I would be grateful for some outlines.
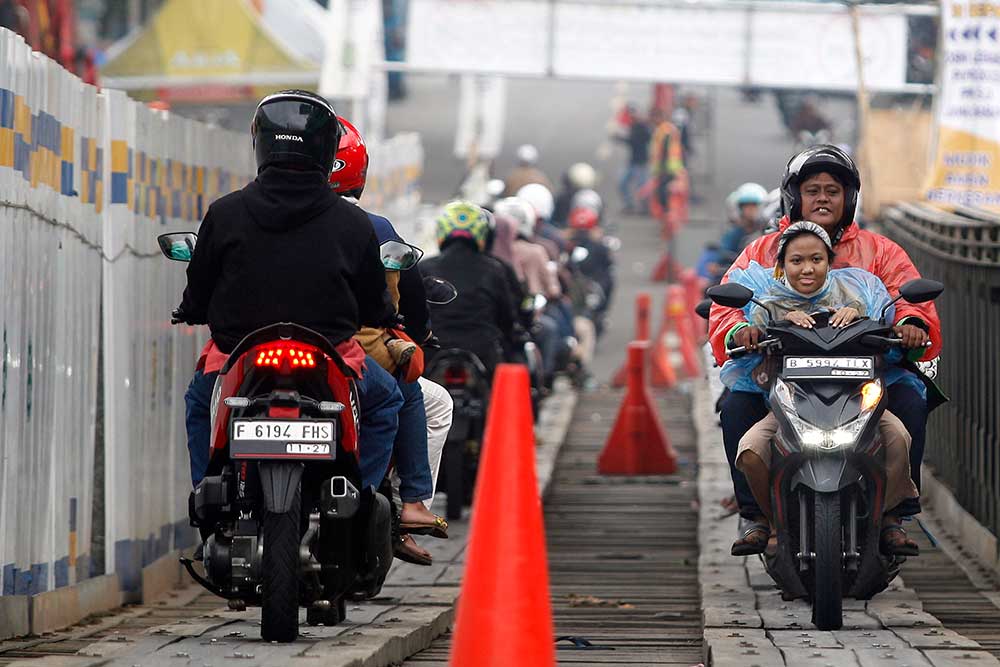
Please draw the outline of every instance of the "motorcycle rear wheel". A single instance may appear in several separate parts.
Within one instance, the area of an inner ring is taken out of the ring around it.
[[[294,641],[298,634],[299,584],[299,540],[301,492],[297,491],[288,512],[277,514],[263,510],[263,539],[264,547],[262,568],[263,576],[261,635],[263,640],[287,643]]]
[[[813,621],[819,630],[839,630],[842,626],[843,533],[841,519],[841,497],[839,492],[827,493],[815,492],[814,497],[814,543],[815,559],[813,563]]]

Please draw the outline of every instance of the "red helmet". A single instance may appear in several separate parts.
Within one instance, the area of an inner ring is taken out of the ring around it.
[[[599,218],[598,213],[590,208],[580,207],[574,207],[570,212],[568,218],[569,227],[573,229],[584,230],[592,229],[598,225]]]
[[[343,127],[343,131],[335,157],[332,171],[329,180],[332,188],[339,194],[360,198],[366,183],[366,178],[369,162],[369,158],[363,137],[353,125],[344,118],[339,118]]]

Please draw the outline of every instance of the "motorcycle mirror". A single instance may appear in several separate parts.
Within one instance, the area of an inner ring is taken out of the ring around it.
[[[458,296],[458,292],[454,285],[443,279],[431,276],[425,276],[422,281],[425,291],[425,298],[428,303],[436,305],[445,305],[455,300]]]
[[[190,262],[197,242],[197,234],[190,232],[163,233],[157,237],[157,241],[162,254],[167,258],[175,261]]]
[[[928,302],[937,298],[944,290],[944,285],[940,282],[928,279],[921,278],[909,281],[900,287],[900,295],[903,299],[912,304]]]
[[[704,299],[697,304],[694,309],[696,314],[705,320],[709,320],[710,311],[712,304],[712,299]]]
[[[582,246],[576,246],[572,251],[570,255],[571,262],[578,264],[586,260],[590,253],[588,249]]]
[[[736,308],[743,308],[753,300],[753,292],[744,286],[731,282],[710,287],[706,291],[706,295],[714,302],[722,306]]]
[[[380,245],[380,253],[382,262],[385,269],[399,271],[408,270],[417,264],[423,255],[423,251],[415,246],[402,242],[393,240],[389,240]]]
[[[606,247],[613,252],[616,252],[620,250],[622,245],[622,241],[618,237],[612,236],[603,236],[603,242]]]

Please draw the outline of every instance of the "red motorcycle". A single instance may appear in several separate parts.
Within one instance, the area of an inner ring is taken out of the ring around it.
[[[190,559],[181,560],[192,577],[209,591],[228,600],[231,609],[244,610],[248,605],[262,607],[261,636],[266,641],[292,642],[298,634],[299,606],[306,607],[308,624],[336,625],[345,619],[347,598],[376,596],[380,591],[393,559],[391,539],[392,509],[386,493],[362,487],[357,436],[358,402],[352,374],[327,338],[303,326],[284,321],[258,329],[244,338],[233,350],[219,374],[211,400],[211,457],[207,475],[189,496],[190,522],[206,535],[203,552],[204,576],[198,572]],[[196,240],[195,234],[165,234],[158,239],[162,252],[170,259],[189,262]]]

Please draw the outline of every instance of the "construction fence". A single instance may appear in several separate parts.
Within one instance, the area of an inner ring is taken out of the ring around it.
[[[167,231],[195,230],[207,207],[216,197],[242,187],[256,173],[248,137],[151,109],[114,90],[100,91],[76,78],[45,56],[33,51],[15,34],[0,28],[0,346],[0,562],[3,596],[36,594],[83,581],[98,574],[116,574],[125,593],[140,587],[142,568],[167,553],[193,543],[194,531],[186,524],[190,477],[185,439],[183,395],[207,332],[204,328],[170,326],[169,316],[185,285],[184,266],[161,258],[155,237]],[[373,148],[366,204],[399,220],[403,229],[416,212],[422,155],[418,136],[404,134]]]

